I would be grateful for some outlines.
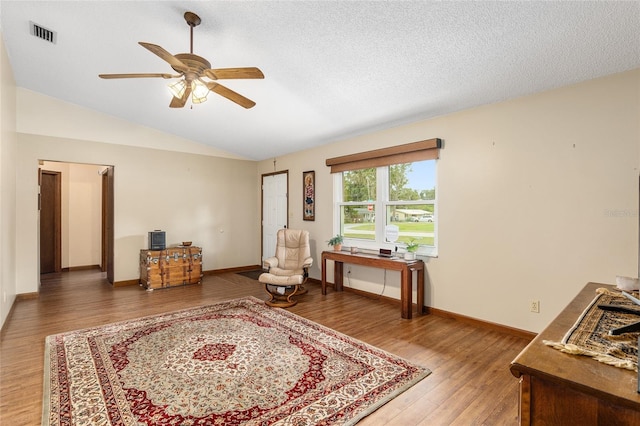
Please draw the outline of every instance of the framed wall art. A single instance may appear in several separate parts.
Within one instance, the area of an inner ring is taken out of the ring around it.
[[[315,171],[307,171],[303,173],[303,220],[308,221],[315,221]]]

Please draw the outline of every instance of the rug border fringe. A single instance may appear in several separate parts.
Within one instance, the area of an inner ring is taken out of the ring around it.
[[[51,413],[51,404],[50,381],[51,378],[49,369],[50,365],[50,342],[51,336],[47,336],[45,339],[44,368],[43,389],[43,398],[48,395],[49,397],[47,401],[43,401],[42,408],[42,413],[41,424],[44,425],[49,424],[49,420]]]
[[[548,346],[558,350],[562,352],[574,355],[586,355],[600,362],[617,367],[633,371],[638,371],[637,365],[630,361],[627,361],[617,358],[578,347],[577,345],[551,341],[547,340],[543,340],[543,343]]]

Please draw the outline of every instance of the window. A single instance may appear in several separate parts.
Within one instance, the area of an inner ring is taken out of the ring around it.
[[[403,247],[404,243],[415,240],[421,244],[417,254],[431,256],[437,255],[437,216],[435,159],[344,171],[334,174],[335,214],[336,233],[342,234],[345,239],[345,245],[371,249]],[[385,239],[385,230],[387,225],[394,225],[398,227],[399,235],[395,244]]]

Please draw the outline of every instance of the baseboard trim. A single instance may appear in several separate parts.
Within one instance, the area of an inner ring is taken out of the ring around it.
[[[425,313],[445,318],[452,319],[506,334],[516,337],[532,340],[537,336],[537,333],[532,332],[504,325],[482,320],[467,316],[431,307],[425,306]],[[348,287],[344,287],[344,291],[351,292],[369,298],[379,300],[399,306],[401,302],[400,300]],[[321,280],[309,279],[309,282],[317,283],[321,285]],[[334,283],[327,283],[327,287],[335,288]],[[417,304],[413,304],[414,309]]]
[[[37,299],[39,296],[39,292],[31,292],[27,293],[23,293],[17,294],[16,295],[15,301],[29,300],[33,299]]]
[[[0,328],[0,337],[4,337],[5,327],[9,320],[12,316],[17,301],[36,299],[40,296],[38,292],[31,292],[29,293],[24,293],[16,294],[14,299],[5,318],[4,322]]]
[[[87,265],[83,266],[78,266],[72,267],[62,268],[62,272],[69,272],[87,270],[91,270],[96,269],[101,270],[101,266],[99,265]]]
[[[132,279],[134,280],[129,280],[117,281],[113,283],[113,287],[123,287],[128,286],[139,285],[139,279]]]
[[[216,275],[226,273],[234,273],[254,270],[259,269],[263,266],[260,265],[247,265],[249,266],[236,267],[211,270],[203,271],[203,275],[208,276],[212,275]]]
[[[517,337],[532,340],[537,336],[537,333],[532,332],[504,325],[482,320],[451,312],[435,308],[427,307],[427,312],[436,316],[453,319],[459,321],[475,325],[481,326],[481,327],[497,331]]]

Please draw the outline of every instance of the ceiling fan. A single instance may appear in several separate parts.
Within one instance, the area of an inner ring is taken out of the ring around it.
[[[201,103],[206,101],[208,93],[212,91],[248,109],[254,106],[255,102],[216,82],[203,80],[204,77],[211,80],[232,79],[263,79],[264,75],[259,68],[253,67],[212,69],[210,63],[205,59],[193,53],[193,28],[201,23],[200,17],[193,12],[186,12],[183,16],[190,28],[190,53],[182,53],[173,55],[158,45],[139,41],[140,45],[152,52],[168,63],[179,74],[157,73],[110,74],[99,74],[100,78],[107,79],[130,78],[162,78],[166,79],[181,78],[178,81],[169,85],[173,97],[169,106],[174,109],[184,107],[190,95],[193,103]]]

